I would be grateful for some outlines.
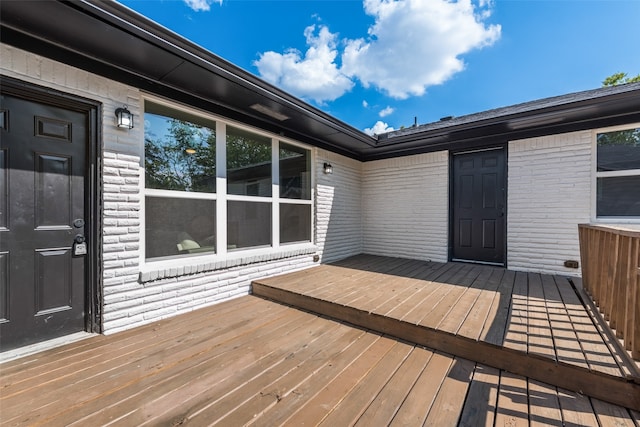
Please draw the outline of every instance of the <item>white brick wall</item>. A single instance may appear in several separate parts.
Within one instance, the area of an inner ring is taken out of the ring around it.
[[[192,260],[174,268],[141,273],[141,228],[143,224],[142,204],[143,172],[140,164],[143,153],[143,117],[141,95],[138,90],[6,45],[0,45],[0,71],[5,75],[97,101],[102,102],[102,152],[103,230],[103,266],[102,271],[103,331],[109,334],[249,293],[252,279],[315,266],[312,256],[316,248],[285,250],[270,254],[212,262],[204,264]],[[336,165],[343,164],[347,166],[328,179],[324,188],[344,179],[358,183],[354,189],[349,185],[333,193],[336,197],[329,197],[326,192],[319,199],[319,212],[331,211],[322,204],[334,204],[333,213],[328,216],[319,215],[319,229],[324,230],[323,238],[337,227],[341,231],[325,253],[333,259],[361,252],[361,230],[359,220],[360,163],[333,155],[327,155]],[[132,131],[115,128],[114,111],[125,103],[134,115],[135,127]],[[357,194],[357,213],[352,214],[350,208],[340,207],[343,202],[348,202]],[[330,221],[330,225],[322,224],[324,220]],[[348,239],[356,239],[351,245]]]
[[[580,260],[577,223],[589,223],[591,210],[592,150],[592,132],[586,131],[577,132],[509,142],[508,179],[508,267],[515,270],[537,271],[570,275],[580,275],[580,270],[566,268],[563,264],[565,260]]]
[[[275,260],[253,263],[249,265],[244,264],[218,270],[206,271],[203,265],[195,271],[185,274],[142,282],[138,282],[138,268],[132,281],[127,284],[119,283],[108,288],[105,279],[105,299],[110,299],[104,310],[105,333],[113,333],[150,322],[184,313],[249,293],[251,281],[255,279],[316,266],[310,254],[305,254]]]
[[[449,180],[447,151],[368,162],[363,165],[363,192],[364,252],[377,255],[402,257],[443,262],[447,262],[448,250],[448,196]]]
[[[316,243],[320,250],[322,262],[328,262],[340,259],[363,252],[362,239],[362,163],[324,150],[316,150],[315,174],[316,182]],[[322,165],[326,162],[333,164],[333,174],[324,174]]]

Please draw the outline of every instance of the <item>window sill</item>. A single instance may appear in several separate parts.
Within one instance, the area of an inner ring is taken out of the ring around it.
[[[599,217],[592,221],[592,223],[597,224],[640,224],[640,217]]]
[[[182,258],[174,260],[159,262],[151,262],[142,266],[139,276],[139,282],[144,283],[162,279],[215,271],[258,263],[273,261],[305,255],[314,255],[318,250],[317,246],[310,244],[302,244],[298,245],[284,246],[277,250],[270,248],[251,250],[236,253],[230,252],[226,258],[217,260],[215,255],[189,258]]]

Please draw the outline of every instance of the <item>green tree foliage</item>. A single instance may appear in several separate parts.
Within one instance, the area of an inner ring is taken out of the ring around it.
[[[602,83],[603,87],[616,86],[622,84],[640,82],[640,74],[634,77],[628,77],[627,73],[619,72],[607,77]]]
[[[226,143],[227,170],[230,171],[272,162],[271,161],[271,142],[269,138],[259,136],[233,128],[228,127],[227,144]]]
[[[603,171],[626,170],[640,168],[640,128],[636,128],[602,133],[597,134],[597,171]]]
[[[151,130],[145,131],[145,152],[146,184],[147,188],[186,191],[214,192],[216,175],[215,132],[205,127],[177,119],[167,119],[168,131],[165,135],[154,135]]]
[[[597,142],[598,146],[612,145],[625,146],[633,146],[640,147],[640,128],[616,131],[597,134]]]

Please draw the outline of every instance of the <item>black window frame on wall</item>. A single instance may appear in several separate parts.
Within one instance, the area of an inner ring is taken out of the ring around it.
[[[595,136],[596,157],[595,162],[595,193],[594,202],[596,219],[604,220],[640,222],[640,179],[640,123],[597,130]]]

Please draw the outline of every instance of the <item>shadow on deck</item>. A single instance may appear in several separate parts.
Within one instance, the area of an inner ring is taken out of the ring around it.
[[[254,281],[253,294],[368,329],[495,368],[640,411],[640,379],[637,366],[613,341],[597,318],[591,316],[568,278],[542,274],[515,272],[495,267],[457,263],[439,263],[361,255],[338,262],[276,277]]]
[[[600,334],[566,279],[463,264],[440,264],[378,257],[360,256],[337,263],[255,282],[255,292],[286,301],[287,305],[252,294],[111,335],[99,335],[0,364],[0,425],[97,426],[191,425],[258,426],[515,426],[549,425],[639,427],[638,386]]]

